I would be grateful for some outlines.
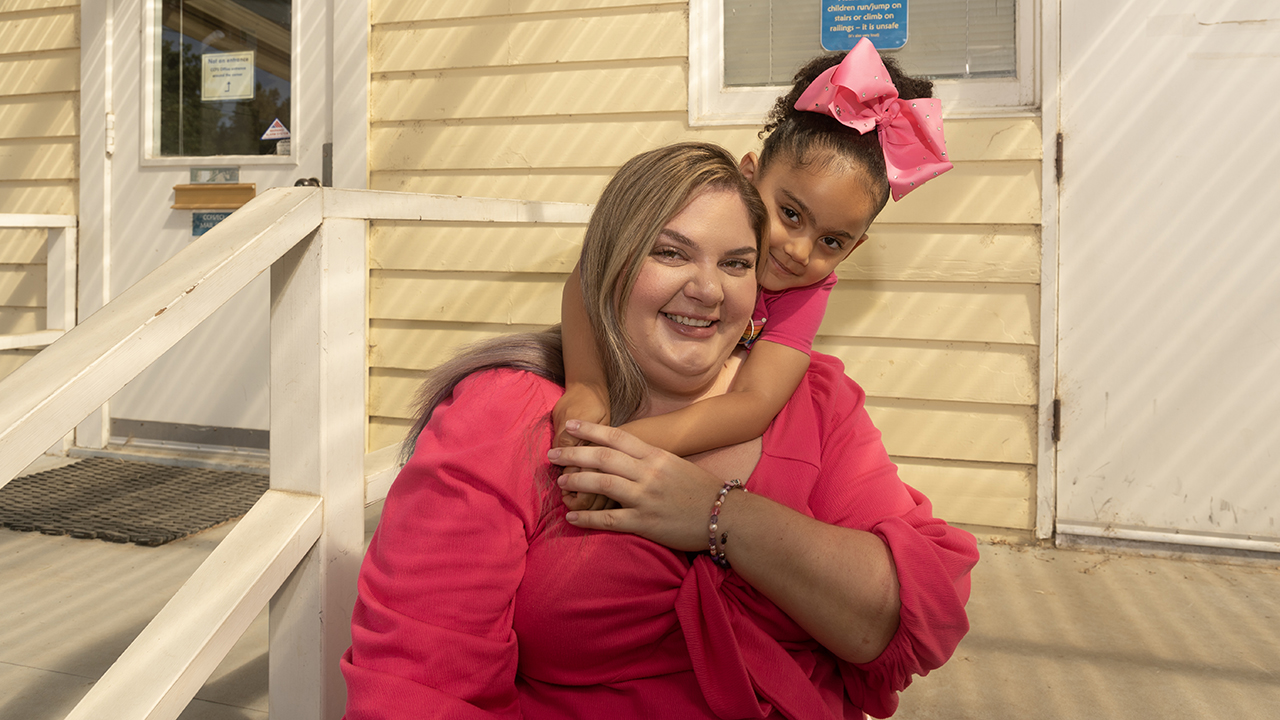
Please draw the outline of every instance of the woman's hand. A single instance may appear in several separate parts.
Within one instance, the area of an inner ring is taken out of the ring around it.
[[[720,512],[719,524],[732,540],[724,546],[734,572],[776,604],[827,649],[849,662],[870,662],[884,650],[897,630],[900,610],[899,588],[892,555],[884,541],[872,533],[827,524],[754,493],[729,493]],[[560,476],[561,488],[606,495],[620,503],[619,509],[568,513],[565,518],[576,527],[633,533],[679,551],[707,551],[708,522],[717,494],[723,485],[721,479],[690,462],[649,445],[620,429],[571,421],[567,431],[596,445],[553,449],[547,455],[553,463],[581,468]]]
[[[614,509],[569,512],[565,518],[576,527],[632,533],[676,550],[691,551],[706,550],[708,542],[707,530],[709,515],[722,481],[690,462],[647,444],[622,430],[587,422],[569,421],[565,429],[576,438],[593,445],[553,448],[547,455],[553,463],[570,468],[558,481],[563,491],[604,495],[620,504]]]

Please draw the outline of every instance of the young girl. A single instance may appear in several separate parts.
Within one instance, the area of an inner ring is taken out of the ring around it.
[[[685,456],[759,437],[793,394],[809,366],[809,354],[836,278],[833,269],[867,238],[867,230],[892,193],[896,201],[921,184],[953,167],[946,159],[940,104],[931,97],[932,82],[906,76],[891,57],[883,59],[865,37],[846,55],[819,56],[797,72],[792,90],[777,101],[761,134],[767,134],[759,156],[748,152],[739,167],[759,192],[771,214],[768,247],[763,249],[757,274],[761,288],[756,308],[741,344],[751,349],[729,392],[675,412],[623,424],[621,428],[654,446]],[[558,447],[577,444],[563,429],[570,418],[609,424],[605,375],[583,305],[576,267],[565,287],[562,309],[566,392],[553,411]],[[602,509],[609,500],[601,495],[565,494],[565,504],[575,510]],[[672,323],[693,324],[706,321],[668,316]]]

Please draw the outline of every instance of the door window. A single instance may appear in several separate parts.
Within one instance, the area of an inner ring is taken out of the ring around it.
[[[290,0],[158,0],[154,29],[154,99],[151,157],[173,157],[290,155],[292,76],[292,9]]]

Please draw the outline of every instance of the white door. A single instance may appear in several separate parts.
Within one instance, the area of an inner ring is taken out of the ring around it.
[[[328,68],[330,3],[292,0],[119,0],[105,16],[107,112],[113,126],[107,128],[107,166],[101,178],[104,212],[100,269],[107,279],[107,297],[114,297],[193,241],[198,231],[193,222],[212,219],[191,209],[174,209],[177,186],[212,180],[254,185],[256,193],[305,178],[324,178],[323,149],[332,137]],[[265,273],[113,398],[107,408],[112,439],[265,448],[268,423],[268,279]],[[96,17],[86,13],[87,32],[97,32]],[[98,177],[83,178],[91,195]]]
[[[1063,409],[1058,461],[1057,531],[1062,532],[1280,551],[1280,352],[1280,228],[1274,216],[1280,190],[1277,179],[1280,71],[1280,29],[1272,2],[1070,0],[1061,4],[1061,120],[1065,148],[1060,203],[1059,394]]]

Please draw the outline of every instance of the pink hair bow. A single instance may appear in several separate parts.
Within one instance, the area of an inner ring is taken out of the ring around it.
[[[863,135],[878,126],[880,143],[884,153],[890,186],[895,202],[915,188],[954,167],[947,161],[940,102],[933,98],[901,100],[879,55],[870,40],[862,38],[840,63],[819,75],[802,94],[794,108],[828,115]]]

